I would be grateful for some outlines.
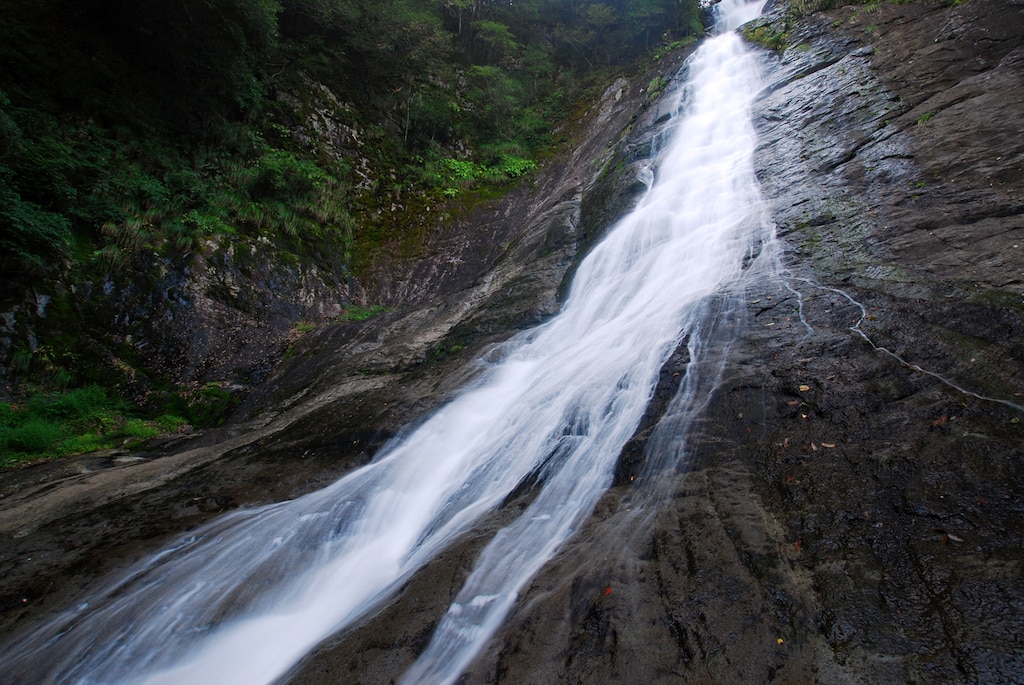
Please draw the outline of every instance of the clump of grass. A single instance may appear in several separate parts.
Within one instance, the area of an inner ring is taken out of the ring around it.
[[[43,452],[50,449],[55,443],[63,437],[62,427],[54,422],[38,418],[30,418],[19,425],[12,426],[6,433],[6,442],[11,449],[18,451],[30,453]]]
[[[772,24],[766,23],[748,25],[743,30],[743,35],[745,39],[764,48],[782,53],[786,48],[789,40],[789,34],[787,30],[781,30]]]
[[[36,394],[22,404],[0,403],[0,468],[13,466],[22,463],[78,454],[121,446],[133,446],[158,435],[176,430],[186,424],[186,420],[172,415],[163,415],[151,420],[133,416],[129,406],[118,398],[110,396],[104,388],[92,385],[68,391]]]
[[[354,322],[364,321],[374,316],[378,315],[387,311],[386,307],[379,305],[363,306],[355,305],[351,305],[340,315],[339,320],[344,321],[356,321]]]

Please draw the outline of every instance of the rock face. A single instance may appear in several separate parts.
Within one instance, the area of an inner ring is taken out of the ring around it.
[[[786,250],[787,274],[750,293],[749,323],[726,378],[689,443],[694,451],[684,473],[672,476],[675,495],[646,520],[632,515],[630,490],[612,491],[588,528],[536,582],[502,635],[479,661],[467,682],[1018,682],[1024,675],[1021,486],[1024,304],[1023,105],[1010,95],[1022,87],[1024,6],[980,1],[954,7],[918,4],[846,9],[788,27],[781,16],[765,20],[777,32],[789,31],[789,47],[780,58],[766,57],[769,85],[755,115],[760,132],[759,175]]]
[[[994,0],[974,0],[954,7],[928,3],[852,7],[793,23],[780,13],[762,20],[789,45],[781,55],[764,54],[767,87],[757,106],[759,175],[785,250],[786,273],[751,288],[727,372],[689,436],[687,462],[650,480],[623,477],[646,450],[658,450],[656,412],[627,447],[618,481],[568,547],[540,573],[463,682],[547,683],[808,682],[838,683],[1017,682],[1024,680],[1024,142],[1024,6]],[[372,321],[324,327],[307,338],[243,408],[249,418],[188,446],[168,445],[130,465],[99,456],[0,476],[4,634],[19,633],[45,612],[74,600],[91,577],[127,562],[224,507],[290,497],[319,486],[371,457],[380,442],[438,403],[474,372],[470,360],[490,343],[551,314],[572,261],[630,203],[639,163],[662,118],[658,103],[645,103],[649,75],[612,87],[591,115],[594,126],[571,156],[557,161],[535,187],[475,216],[478,243],[467,243],[466,233],[439,235],[419,274],[443,274],[441,295]],[[380,614],[322,647],[293,674],[294,683],[391,682],[412,662],[489,536],[520,503],[515,499],[414,578]],[[675,355],[662,375],[659,402],[686,368],[686,355]],[[451,260],[470,253],[488,255],[473,270]]]

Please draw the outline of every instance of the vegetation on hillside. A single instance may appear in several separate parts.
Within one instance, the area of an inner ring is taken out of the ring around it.
[[[0,313],[34,287],[51,298],[46,329],[0,346],[0,376],[40,392],[108,382],[79,341],[88,324],[74,293],[79,283],[101,283],[111,274],[133,273],[145,259],[187,260],[209,237],[256,236],[284,246],[298,260],[340,254],[336,269],[371,263],[377,246],[402,229],[403,216],[388,212],[398,199],[421,207],[477,190],[504,186],[533,172],[539,159],[560,142],[560,128],[590,83],[599,83],[606,73],[703,30],[704,10],[698,0],[263,0],[0,0],[0,289]],[[348,147],[328,146],[308,128],[327,99],[332,121],[352,132]]]
[[[582,76],[597,68],[626,63],[644,52],[702,29],[702,11],[697,3],[674,0],[611,0],[601,3],[560,0],[518,0],[513,4],[478,0],[188,0],[169,4],[160,0],[42,0],[33,4],[6,0],[0,54],[0,242],[4,277],[44,271],[57,260],[103,257],[117,261],[136,249],[188,250],[203,233],[257,230],[311,233],[350,230],[354,171],[346,161],[321,156],[289,135],[294,111],[274,98],[306,74],[344,98],[352,121],[373,140],[374,166],[396,169],[395,184],[450,192],[472,181],[513,179],[531,170],[535,155],[551,144],[552,123],[560,121]],[[326,216],[312,215],[309,204],[324,205],[325,197],[341,196]]]
[[[36,394],[23,404],[0,403],[0,468],[48,456],[58,456],[88,452],[111,447],[131,445],[160,434],[175,430],[186,424],[187,419],[169,414],[148,418],[142,417],[125,402],[109,395],[105,389],[95,385],[91,385],[70,391]]]

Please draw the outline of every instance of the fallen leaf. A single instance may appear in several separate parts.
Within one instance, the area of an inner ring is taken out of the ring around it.
[[[610,586],[608,586],[605,591],[605,596],[609,596],[612,592],[612,587]]]
[[[961,543],[965,541],[961,538],[957,536],[950,533],[947,533],[947,535],[948,539],[954,542]]]
[[[810,445],[811,449],[815,452],[819,450],[818,449],[817,445],[813,442],[811,442]]]
[[[810,390],[810,386],[806,385],[800,385],[799,387],[799,391],[804,392],[806,392]]]
[[[948,415],[944,415],[936,419],[932,422],[932,426],[936,427],[941,425],[945,423],[948,419]]]
[[[824,448],[834,448],[836,447],[836,443],[826,443],[824,442],[820,445]]]
[[[800,404],[800,401],[796,400],[791,400],[793,401],[788,401],[787,404],[789,406],[796,406]]]

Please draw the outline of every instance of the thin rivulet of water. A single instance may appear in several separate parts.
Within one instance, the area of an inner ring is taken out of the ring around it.
[[[773,229],[765,216],[751,162],[756,141],[749,110],[760,85],[756,62],[733,33],[724,33],[706,41],[690,59],[684,109],[671,143],[656,162],[654,179],[635,210],[619,222],[581,264],[560,315],[507,343],[501,356],[474,385],[374,461],[323,490],[289,502],[231,513],[150,559],[76,609],[15,644],[3,661],[15,682],[251,684],[277,681],[327,636],[365,617],[413,574],[528,478],[537,478],[537,494],[525,511],[490,541],[427,648],[403,680],[409,683],[452,683],[502,622],[518,593],[582,522],[610,483],[620,451],[636,429],[652,395],[661,366],[684,339],[692,359],[677,405],[699,405],[697,375],[721,369],[722,350],[712,334],[751,278],[764,278],[776,269]],[[727,28],[756,16],[762,3],[733,3],[725,15]]]

